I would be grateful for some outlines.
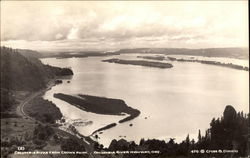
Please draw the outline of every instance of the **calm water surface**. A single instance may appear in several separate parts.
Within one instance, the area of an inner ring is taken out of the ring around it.
[[[80,119],[84,121],[93,121],[93,124],[76,127],[82,134],[87,135],[91,134],[96,129],[124,118],[124,116],[101,115],[85,112],[63,101],[53,97],[53,93],[80,94],[85,94],[112,98],[123,99],[128,105],[141,111],[141,115],[133,120],[118,125],[114,128],[104,131],[100,136],[99,142],[107,146],[112,139],[117,139],[124,138],[138,142],[142,138],[152,138],[168,140],[170,138],[176,138],[177,141],[183,140],[189,133],[191,138],[197,139],[199,128],[204,133],[213,117],[220,117],[226,105],[233,105],[237,111],[241,111],[248,112],[249,102],[249,82],[248,84],[249,77],[248,72],[222,67],[197,63],[173,62],[174,67],[170,69],[162,69],[102,62],[101,60],[113,57],[91,57],[89,58],[74,58],[58,59],[52,58],[42,59],[42,63],[63,67],[71,67],[74,72],[74,76],[70,79],[71,83],[66,83],[69,79],[64,80],[63,84],[55,86],[44,95],[44,98],[53,101],[60,109],[67,121],[71,121],[75,119]],[[137,55],[123,55],[114,57],[134,59]],[[132,123],[132,128],[128,125]]]

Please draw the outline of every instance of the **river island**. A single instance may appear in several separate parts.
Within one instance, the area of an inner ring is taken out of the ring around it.
[[[79,94],[76,96],[60,93],[56,93],[55,92],[54,97],[62,100],[68,102],[68,103],[77,107],[87,112],[90,112],[98,114],[113,115],[130,115],[119,121],[119,123],[122,123],[131,120],[140,115],[140,111],[131,107],[128,106],[123,100],[119,99],[114,99],[102,97],[86,95]],[[116,126],[113,123],[111,127]],[[110,128],[110,126],[109,125],[108,127],[107,127],[103,129]]]
[[[114,58],[111,58],[113,59],[102,60],[103,62],[116,63],[120,64],[135,65],[150,67],[163,68],[172,68],[173,66],[173,65],[169,63],[157,62],[150,61],[140,60],[126,60]]]

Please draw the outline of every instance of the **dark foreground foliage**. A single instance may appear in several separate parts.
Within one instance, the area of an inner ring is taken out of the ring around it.
[[[61,144],[61,149],[64,151],[85,151],[85,148],[83,144],[79,142],[79,139],[73,138],[69,138],[64,140],[63,140]]]
[[[40,125],[37,125],[33,133],[33,143],[37,145],[42,145],[46,143],[46,142],[50,137],[51,136],[55,133],[53,129],[50,126],[46,125],[47,126],[42,125],[38,124]]]
[[[180,143],[176,143],[173,137],[168,141],[154,139],[150,139],[146,140],[142,139],[138,145],[134,142],[129,142],[124,139],[118,140],[113,140],[108,148],[105,148],[101,150],[116,151],[160,151],[160,154],[137,154],[136,157],[185,157],[247,157],[247,142],[249,135],[248,131],[249,119],[249,114],[248,116],[242,112],[237,113],[233,107],[229,105],[225,109],[222,117],[217,119],[213,118],[210,124],[210,128],[206,130],[205,135],[202,136],[200,130],[198,134],[198,141],[190,140],[188,135],[185,140]],[[237,153],[207,153],[203,154],[199,153],[194,153],[191,151],[199,151],[201,150],[218,150],[237,150]],[[133,157],[136,155],[130,154],[125,154],[121,157]],[[96,149],[100,150],[99,148]]]
[[[44,123],[48,123],[52,124],[56,122],[56,120],[60,120],[62,118],[62,114],[59,108],[52,102],[51,101],[45,100],[41,97],[37,97],[30,103],[26,105],[27,107],[25,108],[26,110],[29,115],[30,116]]]

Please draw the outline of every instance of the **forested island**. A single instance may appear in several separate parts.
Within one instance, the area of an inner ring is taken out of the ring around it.
[[[153,60],[157,60],[161,61],[165,60],[165,57],[163,56],[156,55],[158,56],[137,56],[137,58],[148,59]]]
[[[140,111],[131,107],[128,106],[123,100],[119,99],[113,99],[109,98],[101,97],[86,95],[82,95],[80,94],[76,96],[69,95],[60,93],[56,93],[55,95],[54,93],[54,97],[60,99],[69,103],[85,111],[99,114],[114,115],[123,115],[128,114],[129,116],[119,121],[119,123],[122,123],[131,120],[140,115]],[[113,124],[109,126],[104,128],[105,129],[115,126],[115,124]]]
[[[135,65],[150,67],[161,68],[172,68],[173,66],[172,64],[168,63],[156,62],[141,60],[126,60],[114,58],[112,59],[102,60],[103,62],[116,63],[120,64]]]

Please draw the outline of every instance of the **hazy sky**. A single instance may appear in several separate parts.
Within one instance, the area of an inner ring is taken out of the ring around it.
[[[24,48],[40,50],[89,49],[111,49],[145,47],[183,47],[187,48],[216,47],[230,47],[241,46],[248,47],[248,1],[162,1],[153,2],[147,1],[140,1],[136,2],[126,1],[121,2],[113,1],[94,1],[90,2],[86,1],[7,1],[1,1],[1,45],[11,46],[17,48]]]

